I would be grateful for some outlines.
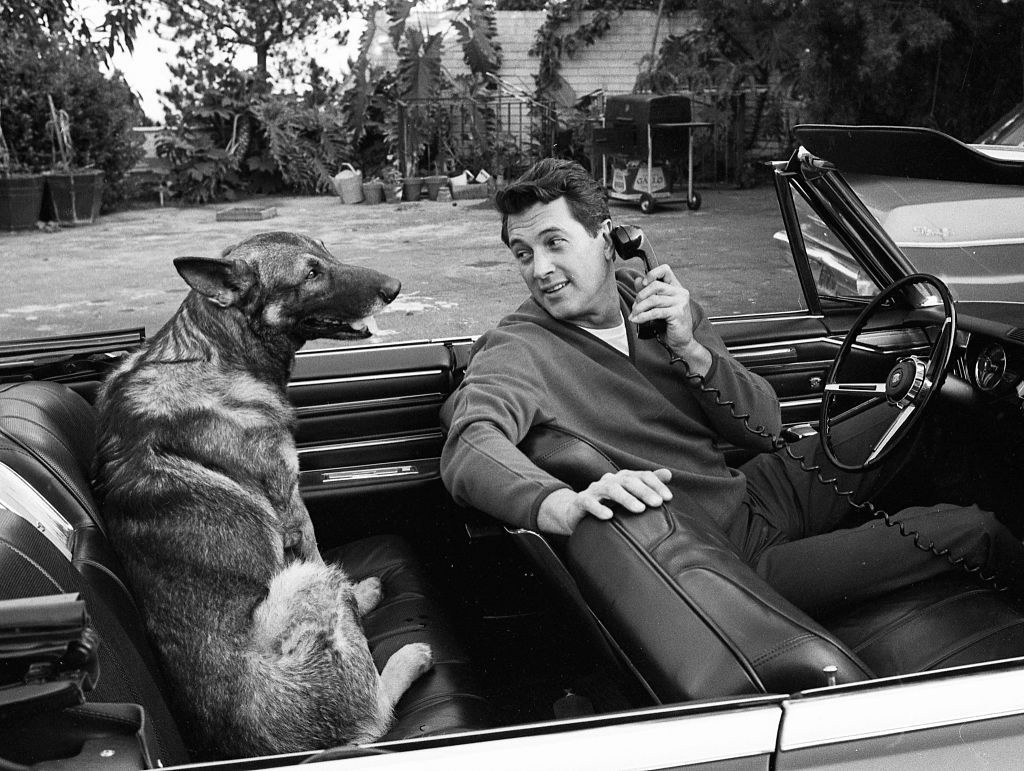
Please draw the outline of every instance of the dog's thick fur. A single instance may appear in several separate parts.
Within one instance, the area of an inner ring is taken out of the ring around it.
[[[353,585],[339,567],[323,564],[298,487],[298,461],[292,433],[294,418],[284,392],[298,347],[313,337],[354,338],[369,336],[372,315],[396,297],[400,283],[373,270],[340,264],[319,241],[290,233],[266,233],[248,239],[216,259],[178,258],[174,265],[192,289],[174,317],[106,380],[98,401],[100,420],[95,481],[110,538],[121,558],[172,687],[185,732],[200,755],[229,757],[280,753],[375,740],[387,730],[397,698],[431,665],[428,645],[407,645],[394,654],[378,677],[358,618],[380,600],[380,581],[374,578]]]

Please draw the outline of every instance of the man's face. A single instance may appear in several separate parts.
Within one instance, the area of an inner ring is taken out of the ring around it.
[[[523,278],[535,301],[555,318],[584,326],[599,328],[614,326],[621,320],[618,297],[611,263],[614,257],[609,236],[611,223],[607,219],[595,235],[591,236],[580,222],[574,218],[564,198],[559,198],[549,203],[537,203],[518,214],[510,214],[506,220],[509,244]]]

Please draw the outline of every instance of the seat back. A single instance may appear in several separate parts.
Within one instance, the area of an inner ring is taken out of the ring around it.
[[[189,759],[179,727],[168,705],[167,687],[119,562],[105,535],[89,482],[96,423],[92,405],[64,385],[48,382],[22,382],[0,386],[0,504],[0,600],[79,591],[85,599],[92,624],[102,640],[99,651],[100,675],[96,688],[87,694],[87,701],[101,703],[128,703],[142,705],[159,744],[150,752],[165,765],[186,763]]]
[[[629,657],[661,700],[669,702],[755,693],[785,693],[826,685],[830,673],[838,684],[872,678],[872,672],[846,645],[772,589],[742,560],[714,524],[665,506],[635,516],[620,508],[609,522],[587,517],[568,540],[568,565],[590,607]],[[534,428],[519,448],[538,465],[579,491],[604,473],[617,471],[615,464],[583,438],[553,427]]]

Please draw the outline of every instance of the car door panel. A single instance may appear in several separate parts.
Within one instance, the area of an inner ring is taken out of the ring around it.
[[[439,409],[453,388],[456,365],[471,341],[459,340],[303,352],[299,354],[287,393],[298,415],[296,433],[300,464],[300,490],[306,498],[349,495],[399,485],[420,484],[437,480],[443,436],[439,423]]]
[[[774,317],[757,316],[714,320],[716,328],[734,357],[752,371],[766,379],[779,397],[784,425],[816,422],[822,385],[838,345],[831,339],[821,317],[808,314],[796,314]]]

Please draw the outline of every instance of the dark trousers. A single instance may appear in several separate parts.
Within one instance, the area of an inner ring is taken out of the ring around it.
[[[849,503],[805,471],[783,451],[758,456],[740,468],[747,478],[747,522],[742,544],[737,544],[743,557],[767,582],[794,604],[813,615],[831,612],[954,569],[950,561],[916,545],[914,540],[876,518],[856,528],[834,529],[850,512]],[[953,559],[960,558],[1021,595],[1024,546],[990,513],[975,507],[936,506],[907,508],[892,515],[890,520],[903,523],[904,529],[919,534],[920,545],[949,549]],[[806,458],[806,465],[822,465],[824,477],[838,476],[840,489],[852,491],[854,501],[862,502],[882,483],[884,470],[857,475],[840,472],[828,463],[817,437],[810,437],[791,447],[795,455]]]

